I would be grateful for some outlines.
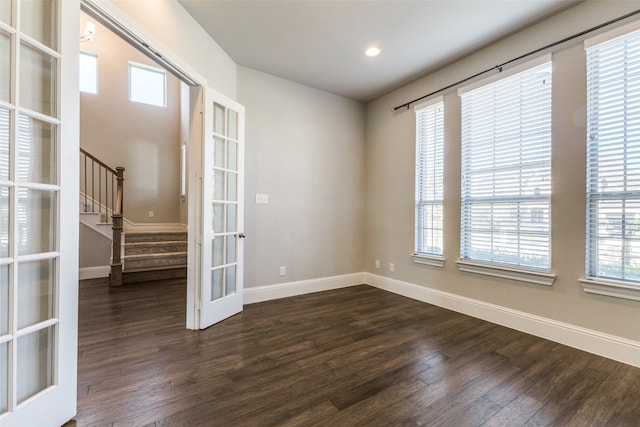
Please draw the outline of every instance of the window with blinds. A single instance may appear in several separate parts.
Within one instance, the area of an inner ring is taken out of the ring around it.
[[[427,105],[416,106],[416,187],[415,210],[415,253],[419,255],[429,255],[442,256],[443,252],[443,161],[444,139],[443,116],[443,102],[441,97]]]
[[[587,277],[619,280],[640,283],[640,30],[587,47],[587,122],[588,127],[587,142],[587,227],[586,272]]]
[[[460,93],[462,100],[462,166],[461,221],[461,259],[495,264],[504,266],[545,271],[550,271],[550,204],[551,130],[551,62],[547,61],[497,81]]]

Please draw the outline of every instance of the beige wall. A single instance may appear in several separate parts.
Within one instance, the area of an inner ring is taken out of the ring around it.
[[[362,271],[364,208],[364,106],[360,103],[243,67],[239,67],[238,80],[238,101],[246,107],[246,148],[245,227],[246,231],[244,281],[246,287],[250,287],[351,273]],[[269,204],[255,204],[255,193],[269,194]],[[287,266],[287,276],[279,277],[279,266]]]
[[[79,237],[81,244],[81,249],[79,253],[79,268],[98,267],[108,266],[110,264],[111,250],[111,241],[99,233],[83,223],[79,223]]]
[[[235,63],[176,0],[107,0],[150,35],[166,49],[177,56],[182,62],[205,78],[208,86],[231,98],[236,100],[237,78],[237,68]]]
[[[135,223],[180,223],[179,165],[180,151],[180,80],[167,72],[167,107],[164,108],[128,101],[128,61],[158,67],[153,61],[98,23],[81,13],[81,29],[89,18],[97,27],[93,42],[81,42],[81,49],[98,55],[98,94],[80,93],[80,127],[81,147],[113,168],[120,166],[125,167],[124,216]],[[154,216],[149,218],[149,211],[153,211]]]
[[[446,265],[441,269],[413,264],[410,256],[413,251],[415,132],[415,116],[412,110],[391,113],[393,107],[531,50],[623,14],[637,8],[637,3],[621,1],[596,2],[591,0],[531,28],[507,38],[458,62],[371,103],[367,106],[366,195],[365,267],[367,271],[454,294],[635,340],[640,340],[640,303],[584,293],[578,279],[584,276],[585,218],[585,107],[586,101],[585,54],[581,43],[561,47],[553,56],[552,245],[552,270],[558,276],[553,288],[458,272],[455,261],[459,258],[460,210],[460,101],[456,92],[445,95],[445,193],[444,208]],[[395,262],[396,273],[388,272],[388,262]],[[381,260],[383,268],[376,270],[373,265],[376,259]]]

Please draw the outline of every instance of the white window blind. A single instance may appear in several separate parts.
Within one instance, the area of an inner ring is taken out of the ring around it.
[[[462,94],[462,134],[461,259],[484,262],[507,266],[545,271],[550,271],[550,192],[551,140],[551,62],[549,61]]]
[[[586,277],[640,282],[640,31],[636,31],[592,46],[587,49],[588,143],[587,166],[587,236]]]
[[[416,108],[416,188],[415,211],[415,254],[442,256],[443,252],[443,161],[444,139],[443,114],[443,103],[441,99],[430,105]]]

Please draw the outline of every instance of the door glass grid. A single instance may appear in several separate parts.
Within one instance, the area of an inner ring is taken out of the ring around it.
[[[58,34],[57,26],[59,1],[12,1],[0,0],[0,21],[11,25],[12,8],[17,7],[21,22],[13,24],[12,32],[0,31],[0,99],[8,104],[0,108],[0,415],[15,411],[18,405],[56,383],[56,353],[58,334],[58,290],[59,170],[57,158],[59,150],[59,95],[57,91],[57,77],[59,73]]]
[[[237,246],[238,231],[237,226],[238,180],[238,145],[235,140],[238,134],[238,113],[214,102],[213,115],[214,140],[213,155],[213,192],[212,221],[213,239],[211,243],[212,257],[211,292],[211,300],[213,301],[236,292]]]

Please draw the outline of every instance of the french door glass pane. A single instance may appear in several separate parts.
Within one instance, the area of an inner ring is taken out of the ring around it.
[[[5,344],[0,344],[0,414],[7,412],[8,408],[8,347],[7,343],[3,343]]]
[[[9,180],[10,160],[9,154],[10,134],[10,113],[8,110],[0,108],[0,179],[5,180]]]
[[[8,187],[0,187],[0,257],[9,257],[9,226],[10,228],[9,219],[10,191]]]
[[[28,398],[45,389],[53,384],[54,340],[54,327],[49,327],[18,338],[17,343],[17,403],[19,404]]]
[[[47,46],[55,50],[57,46],[57,42],[56,38],[57,30],[56,25],[57,21],[56,17],[57,11],[55,0],[23,0],[21,3],[21,31]]]
[[[10,101],[11,68],[10,63],[11,51],[10,34],[0,30],[0,74],[2,77],[0,80],[0,100],[7,102]],[[0,4],[5,4],[7,0],[0,0]]]
[[[57,115],[56,106],[56,94],[55,92],[57,60],[54,58],[22,42],[20,52],[21,61],[20,82],[20,104],[24,107],[54,117]]]
[[[229,264],[237,262],[236,261],[236,237],[232,235],[228,235],[230,236],[227,236],[226,255],[226,259],[225,264]]]
[[[223,222],[224,204],[220,203],[213,203],[213,222],[212,227],[214,233],[219,233],[223,232]]]
[[[225,166],[224,163],[225,157],[224,159],[225,141],[226,140],[218,138],[214,138],[214,166],[222,168]]]
[[[24,115],[20,115],[18,121],[17,157],[17,180],[23,182],[52,184],[56,184],[56,126]]]
[[[237,139],[237,135],[238,133],[237,131],[238,113],[232,110],[228,110],[227,114],[228,116],[228,120],[227,135],[228,137],[233,139]]]
[[[218,104],[214,104],[214,132],[224,136],[224,107]]]
[[[211,301],[221,298],[223,295],[223,269],[221,268],[212,271],[211,292]]]
[[[226,267],[225,288],[225,294],[228,295],[235,293],[236,285],[236,265]]]
[[[238,170],[237,161],[237,146],[238,144],[234,142],[228,141],[228,155],[227,168],[231,170],[236,171]]]
[[[19,245],[18,247],[20,255],[48,252],[55,251],[55,240],[53,230],[55,230],[56,218],[55,193],[50,191],[26,189],[21,187],[18,191],[18,207],[17,220]]]
[[[55,269],[53,260],[43,260],[39,261],[20,263],[18,266],[18,328],[23,328],[54,317],[54,275]]]
[[[236,205],[234,204],[227,204],[226,207],[227,207],[226,230],[228,232],[232,232],[236,231],[237,218],[236,211],[237,213]]]
[[[217,170],[214,173],[214,200],[224,200],[224,178],[225,172]]]
[[[222,236],[218,236],[212,240],[212,266],[215,267],[222,265],[223,251],[223,242],[224,238]]]
[[[229,201],[237,201],[237,173],[228,172],[226,173],[227,177],[227,196],[226,200]]]
[[[13,3],[9,0],[1,0],[0,3],[0,21],[11,25],[11,3]]]
[[[9,295],[9,266],[5,265],[0,266],[0,336],[8,334],[8,311],[9,303],[8,299]]]

